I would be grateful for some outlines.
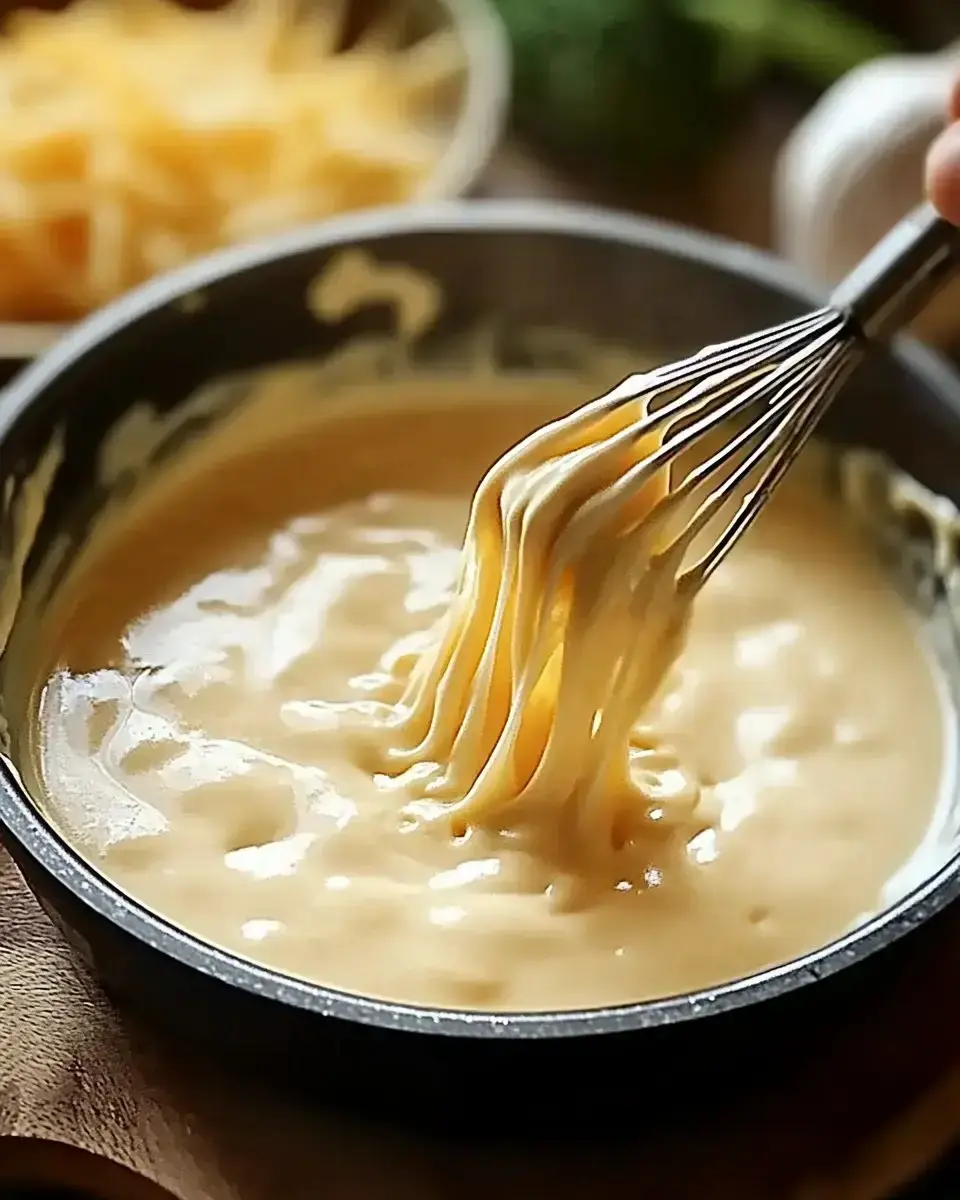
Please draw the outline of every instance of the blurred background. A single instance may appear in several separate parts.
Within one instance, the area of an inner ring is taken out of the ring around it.
[[[499,0],[498,7],[507,15],[515,46],[514,130],[528,141],[523,154],[502,154],[496,187],[584,196],[669,218],[790,255],[808,274],[834,279],[920,196],[920,164],[927,141],[941,124],[951,77],[959,71],[960,6],[938,0],[652,0]],[[605,155],[591,155],[589,145],[601,145],[610,138]],[[577,112],[596,127],[577,129]],[[942,336],[942,309],[935,333]]]
[[[831,282],[920,196],[922,152],[941,122],[951,80],[960,70],[960,5],[940,0],[234,0],[228,4],[197,0],[186,9],[167,0],[81,0],[25,6],[2,1],[0,12],[0,317],[29,345],[45,345],[49,326],[75,319],[152,275],[217,247],[359,208],[470,193],[582,199],[664,217],[785,253],[809,276]],[[960,308],[954,291],[920,332],[946,346],[960,342]]]

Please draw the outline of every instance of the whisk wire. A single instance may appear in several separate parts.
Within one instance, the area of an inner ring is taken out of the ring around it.
[[[661,402],[655,406],[646,404],[647,414],[636,431],[639,438],[655,432],[663,426],[664,420],[653,421],[655,417],[671,418],[695,398],[695,392],[691,391],[677,397],[673,410],[669,406],[670,396],[678,389],[698,384],[707,389],[727,369],[731,377],[764,357],[765,350],[774,349],[779,359],[793,347],[801,344],[812,334],[838,319],[838,314],[832,309],[822,309],[786,323],[782,326],[704,348],[695,354],[642,375],[631,377],[612,391],[607,398],[607,408],[612,409],[629,402],[647,401],[660,396]]]
[[[786,411],[745,463],[721,486],[725,499],[729,500],[766,458],[770,459],[753,487],[747,492],[732,519],[710,548],[695,565],[685,570],[680,578],[681,586],[697,591],[704,584],[736,542],[752,524],[802,449],[812,431],[854,364],[846,347],[836,347],[832,353],[835,359],[809,392],[803,393],[807,378],[799,380],[793,390],[793,398]],[[704,507],[711,506],[710,517],[718,514],[723,501],[713,504],[711,498]],[[779,413],[789,403],[785,401],[771,411]],[[709,522],[708,518],[698,522],[700,533]]]
[[[842,318],[827,309],[794,325],[792,337],[777,341],[779,361],[767,351],[768,336],[739,339],[733,366],[725,346],[717,347],[714,360],[727,363],[720,370],[711,370],[689,388],[651,410],[632,430],[635,440],[653,436],[668,428],[659,447],[628,470],[611,490],[625,498],[662,471],[675,469],[679,459],[728,424],[744,417],[759,405],[761,415],[725,441],[719,452],[696,465],[662,502],[661,522],[690,501],[692,494],[772,426],[773,430],[694,515],[683,535],[688,545],[718,513],[736,489],[750,474],[783,435],[783,416],[783,408],[800,404],[796,397],[806,389],[822,365],[817,356],[832,338]]]
[[[960,230],[949,225],[927,204],[908,216],[835,291],[828,305],[764,330],[707,347],[693,355],[626,380],[597,403],[598,411],[611,411],[627,403],[638,403],[644,415],[614,437],[615,447],[656,440],[656,448],[627,469],[587,510],[610,500],[624,504],[660,472],[668,471],[671,487],[650,513],[656,554],[677,563],[677,584],[694,592],[700,588],[755,519],[800,452],[842,384],[863,357],[870,338],[889,335],[917,312],[960,268]],[[700,537],[740,498],[733,515],[694,565],[685,562]],[[678,483],[674,477],[683,461],[703,448],[703,456]],[[710,444],[729,429],[718,450]],[[671,523],[683,519],[680,532],[673,532]],[[711,489],[695,508],[696,495]],[[642,510],[631,528],[644,518]]]
[[[646,414],[624,433],[634,443],[660,436],[660,444],[606,489],[596,502],[626,502],[660,472],[674,474],[683,458],[732,425],[734,433],[724,438],[719,449],[696,463],[656,506],[651,517],[656,527],[656,554],[681,564],[677,579],[688,594],[699,590],[755,518],[797,454],[858,352],[856,335],[843,315],[827,307],[772,330],[727,342],[620,386],[609,398],[613,405],[640,401]],[[756,480],[708,550],[691,566],[682,565],[696,542],[755,476]],[[671,522],[680,517],[685,522],[679,532],[670,535]],[[719,479],[696,508],[696,494]]]
[[[815,340],[774,367],[742,394],[743,407],[732,416],[745,416],[750,407],[761,407],[760,415],[745,425],[716,452],[695,467],[678,490],[680,496],[689,495],[735,461],[737,454],[766,434],[759,443],[722,483],[711,492],[691,521],[686,539],[688,545],[700,534],[761,464],[765,456],[781,442],[789,425],[801,418],[806,408],[821,393],[817,378],[826,365],[829,374],[830,361],[819,357],[834,336],[831,328]],[[756,493],[756,488],[744,498],[747,506],[739,515],[738,528],[742,531],[748,523],[749,503]],[[847,353],[847,344],[843,342],[833,346],[841,356]],[[718,413],[725,421],[727,413]]]

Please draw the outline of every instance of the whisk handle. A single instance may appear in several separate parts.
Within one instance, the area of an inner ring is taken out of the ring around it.
[[[960,229],[944,220],[929,203],[923,203],[897,224],[838,285],[830,299],[830,306],[847,315],[867,338],[882,340],[896,333],[923,309],[943,286],[960,271]]]

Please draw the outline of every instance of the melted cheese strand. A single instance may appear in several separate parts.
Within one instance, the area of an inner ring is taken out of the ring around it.
[[[632,495],[621,486],[625,475],[657,447],[637,440],[634,429],[643,413],[636,400],[614,405],[607,396],[531,435],[496,463],[479,486],[471,509],[458,591],[435,645],[415,663],[399,706],[395,745],[388,756],[393,773],[413,770],[426,780],[426,795],[453,801],[457,825],[501,820],[506,807],[524,813],[569,802],[577,835],[600,839],[599,848],[624,839],[623,818],[645,813],[650,803],[630,771],[631,729],[682,648],[689,604],[676,587],[683,546],[661,549],[669,506],[665,471],[657,474]]]

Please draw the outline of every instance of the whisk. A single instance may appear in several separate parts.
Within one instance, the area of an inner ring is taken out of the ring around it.
[[[646,415],[634,426],[634,436],[660,446],[624,475],[619,490],[625,495],[646,485],[658,471],[675,469],[681,456],[691,451],[695,465],[670,491],[669,507],[687,515],[669,550],[694,548],[699,556],[677,576],[677,586],[688,595],[697,592],[753,521],[801,451],[829,404],[873,343],[885,341],[919,313],[960,268],[960,229],[943,220],[929,204],[923,204],[893,228],[837,287],[825,307],[770,329],[707,348],[690,357],[627,380],[605,398],[610,406],[639,401]],[[726,432],[715,451],[704,440]],[[701,538],[715,522],[722,526],[717,536]],[[733,515],[722,525],[722,512],[732,509]]]

